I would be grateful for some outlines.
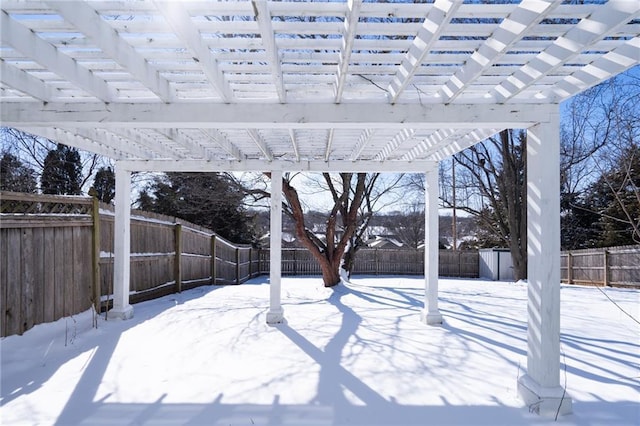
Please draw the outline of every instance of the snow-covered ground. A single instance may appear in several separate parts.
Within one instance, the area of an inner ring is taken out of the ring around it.
[[[334,290],[322,288],[321,278],[283,278],[283,303],[287,324],[273,327],[264,324],[269,292],[266,276],[240,286],[204,287],[135,305],[135,319],[124,321],[101,318],[95,330],[90,312],[33,328],[23,336],[12,336],[2,340],[0,423],[4,425],[68,424],[99,425],[405,425],[535,425],[555,422],[528,412],[516,395],[517,378],[526,366],[526,284],[440,279],[441,309],[446,322],[442,327],[427,326],[419,321],[423,300],[423,279],[403,277],[358,277]],[[574,414],[558,419],[557,425],[640,425],[640,326],[594,287],[562,286],[561,380],[573,400]],[[606,294],[636,319],[639,315],[640,290],[606,289]]]

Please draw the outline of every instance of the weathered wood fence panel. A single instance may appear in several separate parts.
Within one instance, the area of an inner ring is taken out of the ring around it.
[[[638,286],[640,282],[640,245],[630,246],[614,247],[603,249],[587,249],[562,252],[561,257],[561,277],[563,282],[573,284],[620,286]]]
[[[0,192],[0,336],[20,334],[39,323],[52,321],[87,310],[95,302],[96,309],[106,309],[112,296],[114,214],[110,206],[101,205],[98,214],[93,214],[94,203],[91,197],[54,196]],[[134,303],[203,284],[235,284],[243,282],[259,273],[259,252],[248,246],[234,245],[208,230],[175,218],[145,212],[131,211],[130,301]],[[100,224],[94,227],[94,220]]]
[[[424,252],[419,250],[395,249],[376,249],[364,248],[358,251],[353,271],[354,274],[367,274],[374,275],[378,274],[395,275],[424,275]],[[467,277],[471,278],[479,276],[479,256],[477,251],[456,251],[440,250],[439,257],[439,276]],[[309,251],[301,248],[282,248],[282,275],[321,275],[320,267]],[[269,249],[263,249],[260,255],[260,272],[264,274],[269,273]]]
[[[0,334],[4,336],[22,333],[37,324],[51,321],[86,310],[91,306],[93,299],[92,260],[93,256],[92,239],[91,199],[84,197],[66,197],[0,192],[0,276]]]

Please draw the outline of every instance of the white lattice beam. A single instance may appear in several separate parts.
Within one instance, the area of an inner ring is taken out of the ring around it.
[[[126,140],[129,140],[149,150],[159,157],[163,158],[178,159],[182,159],[186,157],[183,154],[167,146],[159,140],[153,138],[149,135],[135,129],[118,127],[110,127],[109,131],[117,135]]]
[[[42,101],[52,101],[52,91],[50,86],[46,84],[41,80],[33,76],[27,72],[9,64],[2,59],[0,59],[0,74],[2,77],[2,82],[16,90]]]
[[[324,152],[324,162],[328,162],[329,159],[332,151],[332,148],[334,140],[335,130],[334,128],[329,128],[327,134],[327,140]]]
[[[95,153],[106,157],[118,160],[130,158],[131,156],[130,152],[121,150],[117,147],[100,143],[94,140],[80,136],[68,130],[54,127],[24,127],[18,127],[21,130],[28,133],[48,139],[52,141],[80,149],[86,151]]]
[[[431,151],[430,158],[437,161],[441,161],[478,143],[498,133],[502,129],[476,129],[450,143],[441,146],[436,149]]]
[[[508,50],[512,46],[552,11],[560,2],[556,1],[525,0],[506,18],[501,22],[499,26],[489,38],[472,54],[463,67],[456,72],[440,89],[438,93],[445,104],[451,102],[473,83],[487,70],[493,66]]]
[[[163,0],[155,0],[155,3],[169,25],[187,48],[195,54],[194,59],[199,65],[205,74],[208,80],[223,101],[227,102],[231,101],[233,97],[228,84],[219,68],[216,58],[214,58],[208,47],[204,42],[200,33],[195,26],[190,16],[183,6],[180,2]]]
[[[540,93],[539,97],[543,99],[548,99],[555,103],[574,95],[600,83],[636,65],[640,62],[640,37],[634,37],[610,52],[604,55],[565,78],[559,82],[552,88]]]
[[[405,141],[413,137],[415,133],[415,129],[403,129],[394,136],[385,146],[374,158],[379,161],[383,161],[390,155]]]
[[[121,136],[103,129],[87,128],[77,128],[75,129],[66,129],[70,132],[76,135],[93,141],[107,147],[111,147],[121,152],[126,153],[128,158],[152,159],[156,159],[158,156],[152,151],[130,139],[126,139]]]
[[[252,129],[365,129],[386,129],[491,128],[526,128],[533,124],[546,120],[554,105],[543,104],[533,107],[528,104],[515,104],[503,105],[491,104],[479,106],[472,104],[428,104],[424,105],[406,104],[355,103],[327,104],[316,103],[284,104],[270,104],[266,108],[264,104],[180,103],[163,104],[159,103],[57,103],[21,102],[4,105],[0,112],[0,120],[8,126],[27,125],[31,126],[58,125],[70,127],[167,128]]]
[[[300,172],[304,171],[313,172],[389,172],[397,173],[399,169],[406,172],[422,172],[434,169],[438,163],[432,160],[417,160],[412,162],[398,161],[387,161],[383,162],[373,161],[363,161],[337,160],[333,161],[313,160],[290,161],[279,159],[269,162],[262,160],[244,160],[240,161],[230,160],[215,160],[211,161],[199,160],[189,160],[175,161],[174,160],[149,160],[141,161],[137,160],[123,161],[122,166],[133,171],[150,171],[203,172],[225,171],[232,172],[245,172],[249,171],[262,172],[273,170],[281,170],[287,172]]]
[[[166,102],[173,99],[171,89],[168,81],[160,76],[157,70],[148,63],[143,57],[139,55],[133,47],[122,39],[116,30],[109,26],[93,8],[87,2],[73,1],[56,1],[47,2],[50,6],[58,12],[64,19],[72,24],[102,50],[106,54],[126,70],[136,79],[162,100]]]
[[[158,129],[157,132],[169,139],[173,140],[178,145],[186,148],[189,153],[189,157],[208,159],[212,159],[213,158],[210,152],[206,148],[186,134],[180,129]]]
[[[247,129],[247,132],[251,138],[258,147],[264,156],[268,161],[273,161],[273,155],[270,149],[265,141],[258,131],[259,130],[253,129]]]
[[[599,7],[592,15],[582,20],[563,35],[555,40],[551,45],[529,62],[498,85],[490,92],[497,102],[502,103],[509,100],[573,58],[579,56],[584,50],[588,50],[591,45],[607,36],[640,15],[640,2],[625,0],[612,0]]]
[[[390,94],[390,102],[395,103],[400,95],[410,82],[418,69],[428,55],[432,47],[437,41],[449,22],[453,17],[461,2],[457,1],[441,0],[436,0],[425,19],[423,24],[390,84],[387,90]]]
[[[362,132],[358,138],[358,141],[355,146],[350,156],[351,161],[357,161],[363,151],[371,139],[375,132],[375,130],[366,129],[362,131]]]
[[[227,137],[219,131],[215,129],[201,129],[202,134],[213,141],[217,144],[231,157],[237,161],[243,160],[246,156],[236,145],[229,141]]]
[[[455,134],[455,129],[440,129],[435,132],[423,140],[419,143],[402,157],[401,160],[408,161],[412,161],[419,157],[422,158],[426,157],[428,152],[440,144],[446,141]]]
[[[282,103],[286,102],[286,95],[278,50],[275,40],[271,19],[271,15],[266,0],[252,0],[256,20],[259,26],[263,47],[265,49],[279,101]]]
[[[293,150],[294,150],[294,155],[296,159],[296,161],[300,161],[299,144],[296,136],[296,132],[295,129],[289,129],[289,134]]]
[[[112,91],[104,80],[97,77],[89,70],[83,67],[70,57],[62,53],[54,46],[44,40],[31,30],[9,16],[3,9],[0,15],[0,28],[2,42],[12,47],[27,57],[32,59],[43,67],[56,74],[81,89],[103,101],[109,102],[115,98]]]
[[[341,103],[345,85],[355,37],[362,4],[362,0],[349,0],[347,3],[348,13],[344,21],[342,35],[342,46],[339,59],[336,80],[336,90],[335,103]]]

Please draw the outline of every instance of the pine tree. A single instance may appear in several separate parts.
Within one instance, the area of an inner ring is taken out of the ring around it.
[[[252,243],[255,239],[252,223],[252,219],[247,213],[243,205],[244,191],[233,183],[231,178],[224,174],[218,173],[168,173],[154,179],[152,183],[141,191],[138,202],[140,208],[162,214],[178,217],[198,225],[203,226],[214,231],[222,237],[237,243]]]
[[[0,190],[18,192],[33,193],[37,192],[37,182],[35,176],[35,171],[21,162],[17,157],[7,152],[4,152],[0,161]]]
[[[94,180],[93,186],[97,194],[97,198],[101,201],[106,203],[110,203],[115,196],[115,175],[111,167],[101,167],[96,173]]]
[[[80,155],[77,149],[60,144],[58,144],[56,149],[49,151],[44,161],[44,165],[41,177],[41,191],[46,194],[71,195],[81,195],[82,173],[82,165]]]

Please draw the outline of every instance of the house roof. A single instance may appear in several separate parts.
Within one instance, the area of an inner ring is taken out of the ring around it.
[[[527,127],[554,117],[561,101],[640,63],[640,2],[629,0],[575,4],[559,1],[505,1],[485,3],[437,0],[433,3],[338,1],[48,1],[1,1],[0,115],[1,123],[118,160],[132,170],[233,170],[424,171],[437,162],[505,128]]]

